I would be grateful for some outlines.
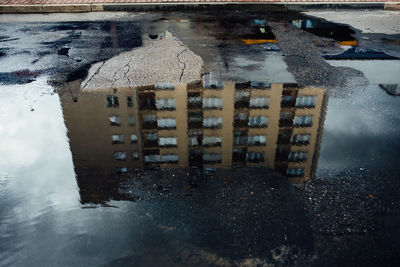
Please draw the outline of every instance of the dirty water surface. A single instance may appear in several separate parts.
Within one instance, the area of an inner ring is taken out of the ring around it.
[[[44,17],[38,17],[31,22],[0,23],[0,266],[272,266],[399,265],[400,181],[400,84],[399,35],[389,31],[365,32],[347,25],[295,12],[241,12],[232,10],[222,12],[114,13],[111,20],[94,17],[81,22],[78,18],[62,22],[50,22]]]

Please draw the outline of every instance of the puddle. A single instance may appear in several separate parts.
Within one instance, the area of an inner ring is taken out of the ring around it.
[[[0,156],[0,265],[34,266],[51,265],[103,265],[174,266],[338,265],[343,264],[387,265],[398,259],[400,200],[398,196],[400,149],[398,134],[400,130],[398,55],[394,48],[398,37],[386,35],[381,47],[363,48],[375,40],[372,34],[356,40],[356,31],[342,25],[316,19],[292,20],[300,14],[262,13],[243,14],[239,12],[186,14],[171,12],[167,14],[113,15],[113,21],[6,23],[0,24]]]
[[[84,168],[96,169],[104,173],[130,172],[135,169],[172,168],[180,167],[225,168],[248,166],[276,169],[285,175],[312,178],[315,171],[317,158],[327,102],[327,97],[322,89],[250,82],[240,84],[227,81],[220,86],[208,86],[204,89],[202,84],[180,84],[173,87],[114,88],[92,91],[81,89],[78,82],[68,85],[61,95],[61,100],[73,156],[75,160],[75,169],[79,174],[80,162],[85,162]],[[99,135],[98,132],[108,132],[108,135]],[[84,114],[93,114],[93,117],[81,116]],[[102,152],[98,151],[95,147],[103,147]],[[92,161],[86,161],[89,154]]]
[[[399,60],[400,58],[395,57],[387,54],[383,52],[375,51],[370,49],[356,48],[353,47],[346,50],[343,53],[335,55],[324,55],[324,58],[328,60]]]
[[[317,36],[334,39],[341,45],[348,45],[357,46],[357,41],[354,36],[355,32],[348,26],[330,22],[319,19],[298,19],[296,20],[292,20],[292,24],[298,28],[304,30],[313,34]]]

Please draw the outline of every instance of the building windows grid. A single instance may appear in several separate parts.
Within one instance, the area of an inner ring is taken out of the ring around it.
[[[261,146],[266,145],[267,140],[266,136],[263,136],[259,135],[261,136],[234,136],[233,141],[234,145],[243,146]]]
[[[260,162],[264,162],[264,153],[262,152],[247,152],[246,155],[246,161],[249,162],[257,163]]]
[[[305,169],[303,168],[288,168],[286,172],[287,175],[290,176],[304,176]]]
[[[297,96],[295,106],[301,108],[311,108],[315,107],[317,98],[316,96]]]
[[[288,161],[293,162],[297,162],[306,161],[307,159],[307,152],[303,151],[298,151],[294,152],[290,152],[288,156]]]
[[[268,117],[262,116],[255,116],[253,117],[249,117],[248,127],[267,127],[268,125]]]
[[[175,129],[176,127],[176,120],[173,118],[159,118],[157,121],[158,128],[161,129]]]
[[[156,106],[158,110],[175,110],[176,106],[176,102],[175,99],[171,98],[163,98],[161,99],[156,99]]]
[[[296,127],[305,127],[312,126],[313,122],[313,116],[309,116],[303,115],[305,116],[295,116],[293,121],[293,125]]]
[[[202,145],[205,147],[220,146],[222,142],[222,137],[218,136],[204,136],[202,141]]]
[[[188,107],[191,108],[201,108],[202,106],[202,97],[200,96],[189,96],[188,99]]]
[[[145,163],[177,163],[179,159],[179,155],[173,154],[166,154],[162,155],[156,154],[152,154],[150,155],[145,155],[144,158]]]
[[[114,144],[120,144],[124,142],[124,136],[121,134],[115,134],[111,136],[112,142]]]
[[[128,115],[128,123],[130,126],[134,126],[135,125],[135,121],[134,116],[130,115]]]
[[[250,99],[249,106],[250,108],[259,109],[265,109],[269,107],[269,97],[251,97]]]
[[[110,125],[119,126],[121,125],[121,120],[120,116],[114,115],[110,116],[109,119]]]
[[[177,137],[160,137],[158,141],[160,147],[176,147],[178,145],[177,142]]]
[[[131,133],[130,138],[131,143],[136,143],[138,139],[136,134],[132,134]]]
[[[133,101],[131,96],[127,96],[126,98],[127,102],[127,106],[129,107],[132,107],[133,105]]]
[[[126,152],[118,151],[116,152],[114,152],[114,159],[120,161],[124,161],[126,158]]]
[[[114,96],[111,95],[107,96],[107,107],[118,107],[119,105],[119,101],[117,96]]]
[[[202,159],[203,157],[203,162],[206,163],[221,163],[222,158],[220,154],[212,153],[206,153],[208,154],[203,154]]]
[[[203,102],[202,107],[205,109],[222,109],[222,98],[203,98]]]
[[[127,168],[125,167],[117,167],[116,170],[117,175],[118,174],[122,174],[127,173]]]
[[[309,144],[311,135],[309,134],[296,134],[298,135],[293,135],[290,140],[290,143],[296,145],[305,145]]]
[[[220,117],[210,117],[208,118],[204,118],[203,121],[203,127],[208,128],[221,128],[222,126],[222,118]]]

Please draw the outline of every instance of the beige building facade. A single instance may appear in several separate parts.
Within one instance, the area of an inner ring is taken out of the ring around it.
[[[66,125],[75,167],[78,177],[81,170],[94,168],[110,174],[129,172],[134,169],[161,168],[183,168],[191,166],[206,168],[229,168],[243,166],[258,166],[277,170],[290,177],[296,183],[313,177],[317,163],[327,102],[327,97],[323,89],[310,87],[298,87],[292,84],[239,83],[225,82],[217,85],[189,84],[161,84],[153,86],[133,88],[115,88],[91,91],[81,89],[79,81],[68,84],[60,95]]]

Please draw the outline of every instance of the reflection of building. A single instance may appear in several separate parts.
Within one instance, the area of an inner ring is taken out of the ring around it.
[[[103,174],[113,175],[117,172],[123,173],[135,169],[166,167],[181,167],[196,166],[206,168],[228,168],[242,166],[260,166],[275,169],[291,177],[311,178],[316,167],[324,117],[327,101],[324,91],[318,88],[301,88],[289,84],[239,83],[226,82],[219,84],[205,82],[204,87],[200,84],[161,85],[136,88],[123,88],[91,91],[81,90],[78,83],[67,86],[61,97],[64,116],[78,180],[82,170],[104,170]]]

